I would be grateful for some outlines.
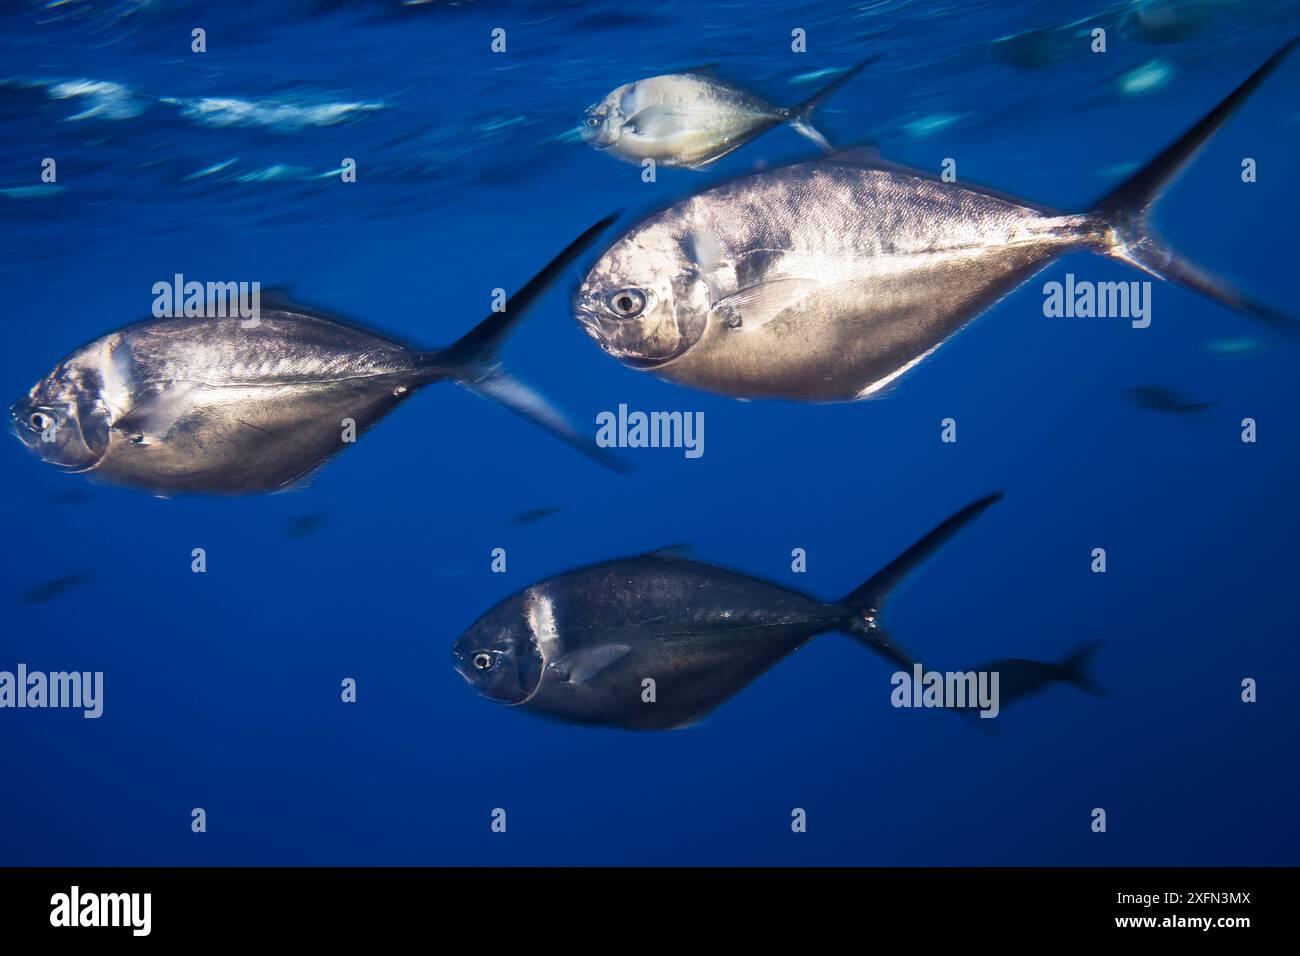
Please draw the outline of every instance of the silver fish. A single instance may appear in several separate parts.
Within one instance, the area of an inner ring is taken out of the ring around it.
[[[593,266],[574,299],[575,316],[604,351],[626,364],[678,383],[739,398],[780,398],[817,402],[854,400],[873,395],[932,353],[947,338],[1060,255],[1084,250],[1115,257],[1289,333],[1295,328],[1284,315],[1249,299],[1179,256],[1151,230],[1147,212],[1165,187],[1295,45],[1294,39],[1179,140],[1085,213],[1066,214],[985,189],[942,180],[922,172],[882,161],[870,151],[843,154],[746,176],[691,197],[649,217],[616,241]]]
[[[829,603],[776,584],[663,551],[605,562],[558,575],[519,591],[483,615],[452,647],[452,662],[460,675],[484,697],[537,715],[572,723],[639,729],[666,729],[690,724],[735,695],[785,657],[822,633],[843,631],[889,661],[911,672],[915,662],[888,634],[881,616],[889,596],[905,577],[1002,496],[995,494],[973,503],[952,516],[845,597]],[[1080,682],[1073,671],[1061,665],[1016,661],[1018,686],[1033,691],[1054,679]],[[646,679],[653,680],[653,700],[648,699]]]
[[[111,333],[70,354],[11,408],[13,432],[31,450],[56,468],[163,495],[198,493],[236,495],[280,490],[304,478],[425,385],[448,379],[496,400],[603,463],[618,464],[579,433],[539,395],[507,374],[496,359],[504,339],[545,288],[591,244],[610,219],[590,228],[505,304],[448,349],[423,351],[336,318],[265,295],[258,322],[250,327],[237,318],[170,318],[145,320]]]
[[[778,107],[749,92],[700,71],[655,76],[618,87],[586,111],[580,132],[589,145],[636,164],[648,158],[663,166],[699,169],[710,165],[773,127],[786,123],[826,151],[832,146],[809,122],[811,114],[852,77],[876,57],[872,57],[847,71],[809,98],[793,108]]]

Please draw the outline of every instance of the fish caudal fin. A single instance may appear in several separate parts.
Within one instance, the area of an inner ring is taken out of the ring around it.
[[[844,628],[853,636],[888,659],[910,670],[916,661],[889,637],[881,621],[881,614],[886,600],[907,575],[935,553],[957,533],[1003,496],[998,492],[970,504],[946,520],[919,540],[893,561],[837,603],[846,609],[848,616]]]
[[[830,143],[809,121],[811,114],[821,106],[843,86],[865,67],[879,58],[878,55],[867,58],[837,77],[810,97],[788,111],[789,117],[787,121],[793,129],[816,144],[827,153],[834,152],[834,148]]]
[[[1096,640],[1083,645],[1070,654],[1058,667],[1059,672],[1057,679],[1069,684],[1093,696],[1104,697],[1110,696],[1106,689],[1096,682],[1088,668],[1092,659],[1104,641]]]
[[[509,374],[499,362],[499,353],[506,339],[528,309],[563,272],[592,245],[595,240],[617,217],[611,216],[593,225],[564,249],[545,267],[508,300],[502,310],[491,314],[467,334],[447,348],[425,354],[425,362],[431,372],[442,378],[451,378],[478,395],[499,402],[518,415],[540,426],[600,464],[617,471],[627,471],[627,465],[579,431],[539,393]]]
[[[1300,331],[1297,321],[1269,306],[1253,300],[1175,252],[1150,228],[1149,212],[1161,193],[1181,172],[1228,119],[1264,81],[1300,41],[1298,37],[1286,44],[1198,123],[1096,204],[1090,216],[1103,238],[1100,251],[1127,262],[1159,278],[1181,285],[1290,337]]]

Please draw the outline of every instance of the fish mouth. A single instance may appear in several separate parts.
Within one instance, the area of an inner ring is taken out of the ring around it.
[[[453,650],[451,656],[454,670],[476,693],[481,698],[499,704],[510,706],[518,702],[512,698],[499,696],[493,693],[488,683],[480,679],[480,673],[475,671],[466,661],[460,652]]]
[[[42,433],[35,430],[28,422],[28,417],[33,411],[40,410],[39,406],[32,405],[26,400],[21,400],[10,407],[9,430],[28,450],[43,462],[66,474],[80,474],[95,470],[100,464],[107,452],[96,454],[92,451],[91,457],[68,461],[54,454],[54,452],[63,450],[58,443],[45,444],[42,440]],[[68,423],[63,423],[60,428],[76,427]]]
[[[575,317],[589,335],[603,347],[615,336],[617,329],[614,321],[589,307],[581,305],[576,305],[574,311]]]
[[[603,126],[595,128],[588,126],[584,120],[579,129],[580,134],[585,142],[594,149],[603,151],[609,149],[618,143],[622,135],[621,128],[616,135],[611,135],[607,127]]]
[[[627,366],[639,370],[651,370],[670,363],[680,356],[652,357],[630,350],[618,344],[627,330],[621,320],[610,317],[588,306],[577,305],[574,309],[575,317],[587,333],[603,351]]]
[[[464,661],[463,656],[457,648],[453,647],[449,654],[453,668],[458,675],[462,677],[471,687],[475,686],[475,682],[468,670]]]
[[[9,428],[14,437],[32,450],[36,449],[34,442],[40,435],[32,431],[26,420],[29,413],[28,406],[21,400],[12,404],[9,409],[10,420]]]

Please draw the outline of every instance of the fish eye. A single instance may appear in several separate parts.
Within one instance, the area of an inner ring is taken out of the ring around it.
[[[646,295],[637,289],[625,289],[614,292],[609,298],[609,304],[614,313],[623,318],[632,318],[642,313],[646,306]]]
[[[474,667],[479,670],[486,670],[492,665],[492,655],[487,652],[478,652],[473,656],[472,661]]]
[[[29,418],[29,422],[35,430],[43,432],[54,424],[52,417],[41,412],[33,412]]]
[[[600,121],[598,117],[593,115],[587,117],[586,124],[589,127],[594,128],[600,126]]]

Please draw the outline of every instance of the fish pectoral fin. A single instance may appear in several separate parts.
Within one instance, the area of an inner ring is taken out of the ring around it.
[[[164,437],[173,426],[190,408],[194,392],[203,386],[193,383],[170,383],[141,399],[125,414],[113,423],[113,429],[136,438],[138,444],[149,444]]]
[[[811,294],[825,285],[820,280],[800,278],[785,278],[760,283],[740,290],[717,301],[711,311],[718,313],[723,322],[730,327],[744,331],[759,328],[773,320],[783,312],[797,305]]]
[[[654,138],[671,136],[682,129],[682,113],[660,106],[649,106],[635,113],[626,119],[623,125],[623,130],[642,136]]]
[[[573,683],[583,683],[587,682],[628,654],[631,649],[628,645],[618,644],[611,644],[577,650],[564,655],[555,662],[555,669],[563,679]]]

